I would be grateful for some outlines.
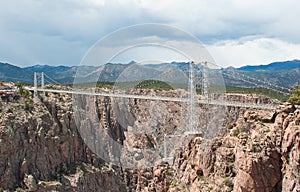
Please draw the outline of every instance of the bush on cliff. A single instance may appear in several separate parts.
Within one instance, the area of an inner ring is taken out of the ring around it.
[[[293,104],[300,105],[300,85],[298,85],[298,89],[293,91],[293,92],[289,99],[288,98],[288,102],[292,103]]]

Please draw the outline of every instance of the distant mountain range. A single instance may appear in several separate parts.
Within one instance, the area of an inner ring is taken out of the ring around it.
[[[148,64],[144,65],[143,69],[138,69],[134,62],[127,64],[113,64],[109,63],[101,67],[87,66],[83,68],[76,66],[71,67],[67,66],[59,66],[37,65],[22,68],[6,63],[0,63],[0,80],[16,82],[17,81],[33,84],[33,72],[44,72],[47,76],[47,82],[51,82],[53,83],[58,82],[64,84],[72,84],[76,75],[85,79],[95,79],[93,80],[112,82],[118,78],[122,77],[124,69],[136,70],[140,71],[137,75],[141,78],[145,77],[150,74],[159,74],[163,71],[167,71],[169,76],[173,78],[177,77],[179,70],[186,73],[189,69],[188,63],[180,62],[176,62],[157,64]],[[225,84],[229,86],[248,86],[246,87],[257,86],[262,84],[270,83],[276,86],[291,88],[294,88],[300,82],[300,60],[292,60],[294,61],[277,62],[266,65],[250,66],[245,66],[238,68],[231,67],[222,69]],[[234,77],[236,76],[243,77],[246,81]],[[100,72],[101,70],[101,77],[98,79]],[[129,79],[132,77],[127,77],[125,78]],[[133,66],[132,69],[129,67]],[[135,77],[134,79],[139,77]]]
[[[238,68],[237,69],[237,70],[246,71],[273,71],[288,70],[299,69],[300,67],[300,60],[294,60],[292,61],[276,62],[266,65],[249,66],[249,65]]]
[[[235,69],[236,73],[239,73],[248,77],[251,79],[252,78],[257,79],[256,83],[261,86],[262,82],[264,82],[269,83],[275,86],[283,87],[291,89],[294,89],[300,82],[300,60],[291,60],[293,61],[276,62],[266,65],[246,66]],[[226,78],[226,74],[224,78],[226,83],[226,84],[231,85],[230,80],[230,78]],[[240,81],[240,85],[247,84],[247,86],[255,86],[254,84],[250,85],[244,82]],[[278,89],[278,87],[274,87],[274,88]],[[234,81],[236,82],[236,78]]]
[[[7,63],[0,63],[0,80],[16,82],[16,81],[20,81],[28,83],[33,81],[32,80],[33,74],[29,73],[23,68],[18,67]]]

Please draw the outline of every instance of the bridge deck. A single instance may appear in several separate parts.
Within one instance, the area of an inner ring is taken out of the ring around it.
[[[41,92],[63,93],[71,94],[86,95],[103,96],[117,98],[133,98],[137,99],[154,100],[164,101],[181,102],[189,102],[188,98],[165,97],[159,96],[137,95],[129,94],[106,93],[96,92],[87,92],[71,90],[60,90],[48,89],[36,88],[38,89],[33,88],[29,88],[27,89],[33,91],[35,90]],[[230,106],[247,108],[264,109],[273,110],[275,109],[279,106],[275,104],[262,104],[248,103],[234,102],[230,102],[226,101],[226,102],[215,100],[206,100],[202,99],[204,100],[197,100],[198,103],[212,105],[217,105]]]

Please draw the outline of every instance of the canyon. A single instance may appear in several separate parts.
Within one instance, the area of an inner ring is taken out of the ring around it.
[[[22,98],[18,101],[12,102],[0,102],[0,187],[2,191],[132,191],[256,191],[300,191],[300,107],[286,103],[282,104],[275,110],[266,110],[246,109],[238,107],[226,107],[225,119],[222,125],[222,130],[212,139],[208,140],[202,135],[194,135],[186,142],[181,142],[181,150],[173,156],[172,162],[163,161],[151,167],[136,169],[119,166],[101,159],[85,138],[91,136],[91,131],[83,135],[77,124],[71,95],[49,93],[47,100],[39,103],[32,103],[31,98]],[[144,134],[131,132],[129,128],[122,126],[122,121],[132,120],[131,124],[144,127],[157,125],[143,124],[143,120],[151,120],[147,107],[146,101],[132,99],[128,102],[134,106],[132,113],[135,119],[126,116],[121,120],[115,118],[114,103],[109,97],[92,99],[96,107],[89,109],[91,114],[97,117],[102,127],[114,141],[124,146],[133,146],[137,148],[158,147],[163,138],[161,132],[168,132],[176,126],[180,113],[176,104],[164,104],[162,108],[159,106],[153,111],[161,114],[165,110],[170,111],[166,121],[168,124],[159,125],[161,131]],[[227,100],[238,100],[242,102],[269,103],[275,102],[270,99],[256,95],[233,95],[227,95]],[[158,94],[157,91],[152,91],[151,94]],[[160,94],[171,94],[166,91]]]

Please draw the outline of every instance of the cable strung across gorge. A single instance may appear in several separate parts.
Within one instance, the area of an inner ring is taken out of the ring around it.
[[[47,74],[44,73],[44,76],[47,77],[49,80],[47,80],[45,79],[46,81],[50,83],[54,83],[54,84],[62,84],[61,83],[51,78]],[[49,81],[50,80],[50,81]]]

